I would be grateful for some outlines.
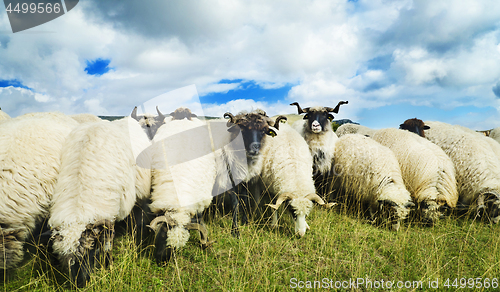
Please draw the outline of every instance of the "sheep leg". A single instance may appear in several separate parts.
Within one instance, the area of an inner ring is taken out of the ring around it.
[[[248,188],[253,184],[250,183],[242,183],[238,186],[240,187],[239,195],[239,199],[242,201],[238,203],[241,204],[243,208],[242,209],[242,225],[244,225],[248,223],[248,218],[250,202],[249,195],[250,197],[251,193]]]
[[[231,202],[233,212],[232,225],[231,233],[233,237],[239,238],[238,218],[239,208],[239,202],[238,195],[234,189],[230,191],[229,190],[229,195]]]

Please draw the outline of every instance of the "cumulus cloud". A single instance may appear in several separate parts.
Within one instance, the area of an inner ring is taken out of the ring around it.
[[[221,104],[209,104],[203,109],[207,115],[220,116],[225,112],[260,107],[277,114],[291,112],[287,103],[295,101],[309,105],[332,105],[341,100],[349,100],[351,105],[343,110],[355,118],[364,110],[399,103],[447,108],[461,106],[491,106],[498,108],[500,69],[500,2],[467,0],[452,4],[441,1],[382,0],[349,2],[344,0],[212,1],[183,2],[154,0],[146,2],[109,0],[105,1],[91,0],[81,2],[65,16],[23,33],[11,34],[6,14],[0,14],[0,80],[18,80],[33,91],[5,90],[0,91],[0,106],[10,105],[12,112],[21,113],[35,105],[71,113],[89,111],[95,114],[128,115],[133,107],[172,90],[195,84],[201,97],[245,89],[240,86],[245,82],[251,82],[266,90],[292,85],[288,95],[278,102],[272,100],[254,101],[243,98]],[[85,72],[87,61],[97,59],[110,60],[109,67],[114,69],[100,75],[90,75]],[[25,96],[18,102],[7,101],[14,97]],[[242,80],[238,82],[225,83],[220,80]]]

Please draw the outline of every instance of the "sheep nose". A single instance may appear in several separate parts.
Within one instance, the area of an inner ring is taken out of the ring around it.
[[[314,122],[313,120],[312,126],[316,127],[321,125],[320,124],[316,119]]]
[[[249,149],[249,154],[251,155],[255,155],[259,154],[260,149],[261,145],[261,143],[253,142],[255,143],[251,143]]]

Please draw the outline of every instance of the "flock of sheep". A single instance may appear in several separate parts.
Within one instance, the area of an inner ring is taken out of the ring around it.
[[[298,103],[292,103],[304,118],[288,126],[283,115],[272,120],[262,109],[238,114],[225,113],[224,118],[206,121],[185,108],[179,108],[166,117],[157,109],[158,115],[137,115],[137,107],[129,117],[109,122],[89,114],[68,116],[61,113],[34,113],[12,118],[0,110],[0,267],[4,272],[19,266],[27,256],[25,251],[31,243],[37,243],[48,250],[58,265],[78,288],[85,286],[93,270],[110,263],[115,230],[121,222],[127,222],[139,245],[152,245],[157,263],[168,262],[174,251],[186,245],[192,230],[198,230],[202,247],[211,246],[203,215],[209,210],[227,210],[233,214],[232,235],[239,237],[239,216],[244,225],[257,213],[269,211],[272,226],[278,222],[277,210],[283,205],[292,214],[296,234],[303,236],[310,227],[306,220],[315,203],[331,209],[335,205],[359,212],[375,224],[387,223],[395,231],[413,213],[423,224],[432,225],[452,210],[472,210],[474,215],[496,223],[500,220],[500,143],[491,138],[500,137],[500,128],[492,131],[489,138],[463,127],[414,119],[407,120],[397,129],[374,130],[358,125],[346,124],[333,131],[331,122],[341,106],[348,103],[341,101],[335,108],[325,107],[301,108]]]

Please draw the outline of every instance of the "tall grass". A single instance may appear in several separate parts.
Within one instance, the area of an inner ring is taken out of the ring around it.
[[[157,266],[150,254],[151,250],[138,251],[129,235],[115,240],[113,252],[114,261],[110,268],[97,271],[83,291],[285,291],[299,285],[315,284],[328,285],[361,278],[365,281],[421,281],[425,290],[431,281],[439,280],[439,290],[446,290],[443,284],[446,279],[466,278],[500,278],[500,228],[470,219],[452,216],[443,220],[433,227],[424,227],[415,222],[407,222],[398,233],[373,226],[356,216],[339,211],[316,208],[307,219],[311,228],[302,239],[294,235],[293,223],[288,213],[281,217],[278,229],[253,223],[240,227],[241,239],[235,239],[230,235],[231,216],[217,217],[207,223],[211,239],[218,241],[208,250],[201,250],[197,241],[198,236],[194,231],[187,246],[177,251],[172,261],[164,266]],[[34,256],[0,287],[5,291],[64,291],[72,288],[66,276],[43,260],[44,256],[39,254]],[[361,285],[359,290],[372,290]]]

